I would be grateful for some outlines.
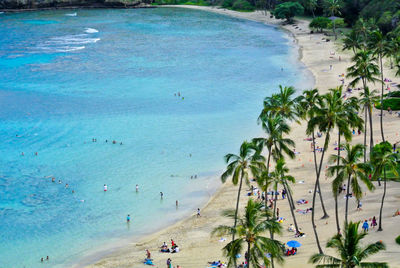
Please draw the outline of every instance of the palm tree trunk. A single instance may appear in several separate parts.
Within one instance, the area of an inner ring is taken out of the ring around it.
[[[237,216],[239,207],[240,195],[242,186],[243,178],[243,172],[242,170],[241,174],[239,186],[237,198],[235,214],[234,221],[234,228],[236,227],[237,221]],[[232,236],[232,241],[236,240],[235,239],[235,233],[233,233]]]
[[[320,161],[319,168],[317,174],[316,180],[314,188],[312,204],[312,225],[316,241],[318,249],[320,254],[324,254],[323,253],[320,243],[317,231],[316,232],[315,217],[315,204],[316,194],[318,187],[321,169],[323,163],[323,159],[328,146],[329,136],[330,129],[327,130],[325,140],[322,155]],[[315,147],[314,150],[315,152]],[[316,157],[315,160],[316,162]]]
[[[367,157],[366,149],[367,151],[366,147],[366,143],[367,129],[367,115],[368,117],[367,112],[367,105],[365,105],[364,108],[365,112],[364,110],[364,118],[365,116],[364,125],[364,163],[366,163],[366,155]]]
[[[372,114],[372,108],[370,103],[368,109],[369,117],[370,133],[370,154],[372,151],[372,149],[374,145],[373,135]]]
[[[383,75],[383,71],[382,56],[380,55],[380,61],[381,79],[381,98],[380,102],[381,106],[380,111],[380,123],[381,131],[382,141],[385,142],[384,132],[383,127],[383,98],[384,88]]]
[[[386,171],[384,167],[384,192],[382,198],[380,210],[379,221],[379,226],[377,231],[383,231],[382,226],[382,216],[384,201],[386,193]]]
[[[346,196],[345,214],[345,226],[347,226],[348,222],[348,205],[349,197],[350,183],[351,175],[349,175],[348,178]]]
[[[273,218],[275,221],[276,219],[276,207],[277,197],[275,194],[274,200]],[[272,255],[271,258],[271,267],[274,268],[274,261]],[[276,193],[277,189],[277,185],[276,182],[273,189],[274,193]],[[274,232],[272,231],[270,233],[272,241],[274,238]]]
[[[290,209],[294,223],[296,231],[296,234],[299,230],[296,218],[293,210],[291,209]],[[284,183],[284,188],[287,193],[289,193],[289,191],[288,186],[287,188],[285,184]],[[290,201],[290,200],[291,199],[287,198],[289,203],[290,208],[291,206],[291,204],[290,203],[294,201]]]
[[[328,218],[329,216],[326,211],[323,200],[322,195],[322,194],[319,181],[318,182],[318,192],[320,197],[321,205],[321,206],[323,210],[324,215],[323,215],[322,219]],[[315,166],[316,176],[319,176],[318,169],[317,161],[316,157],[315,144],[315,136],[313,131],[312,136],[314,148],[314,153],[313,151],[314,158],[314,162]]]
[[[267,167],[266,171],[268,175],[269,173],[269,169],[271,154],[271,148],[268,148],[268,156],[267,163]],[[267,211],[268,207],[268,190],[266,187],[265,192],[265,198],[264,202],[265,206],[265,211]]]
[[[340,231],[340,227],[338,211],[338,202],[337,198],[338,192],[334,193],[335,209],[335,214],[336,222],[337,232],[339,235]],[[338,155],[337,166],[339,166],[340,158],[340,146],[341,136],[339,131],[338,138]],[[338,170],[336,173],[336,177],[338,174]]]
[[[247,263],[247,268],[250,268],[250,250],[251,246],[249,241],[248,243],[247,256],[247,261],[246,259]]]
[[[283,185],[286,192],[287,198],[289,201],[290,208],[293,210],[295,210],[295,205],[293,200],[292,193],[291,191],[287,191],[287,189],[289,189],[288,185],[286,181],[282,182],[285,184]]]

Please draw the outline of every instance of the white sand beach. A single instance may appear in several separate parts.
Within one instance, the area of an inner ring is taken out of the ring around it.
[[[220,188],[217,192],[201,210],[201,217],[196,217],[195,212],[190,217],[148,237],[144,237],[141,241],[134,241],[129,245],[87,267],[148,267],[142,263],[145,256],[145,249],[150,249],[156,267],[165,267],[167,258],[171,258],[174,266],[179,265],[184,268],[192,268],[207,267],[207,261],[225,260],[221,250],[230,238],[225,236],[226,241],[220,242],[220,237],[211,237],[210,233],[217,226],[221,224],[232,224],[231,220],[220,216],[222,210],[228,208],[234,208],[237,192],[237,188],[228,183]],[[296,26],[291,25],[281,26],[291,32],[295,41],[301,50],[301,60],[315,76],[315,86],[324,94],[328,89],[341,85],[339,74],[346,73],[346,69],[350,64],[351,53],[342,52],[341,47],[333,42],[326,42],[323,34],[310,34],[307,21],[296,21]],[[387,250],[373,257],[373,260],[390,262],[390,267],[400,267],[400,247],[395,244],[394,238],[400,234],[400,216],[392,217],[395,210],[400,208],[400,183],[389,182],[383,216],[383,232],[371,229],[365,241],[382,241],[387,245]],[[305,199],[311,202],[312,194],[308,192],[313,188],[315,179],[310,142],[305,140],[305,124],[299,125],[293,123],[290,137],[296,142],[296,151],[300,152],[295,159],[288,162],[291,175],[295,176],[296,180],[305,182],[293,185],[294,200]],[[303,245],[299,248],[297,256],[286,257],[283,267],[313,267],[308,262],[309,257],[317,251],[311,224],[311,213],[304,215],[296,213],[299,225],[306,236],[297,240]],[[321,185],[329,215],[328,219],[320,219],[322,215],[319,202],[316,203],[316,223],[322,245],[336,232],[334,212],[334,204],[330,184],[331,180],[321,174]],[[356,202],[352,199],[349,204],[350,219],[354,221],[369,219],[374,216],[378,217],[383,188],[377,186],[374,192],[365,192],[362,211],[356,211]],[[280,24],[283,22],[274,19],[260,11],[243,13],[211,7],[187,6],[178,6],[184,8],[190,8],[209,11],[261,22],[268,24]],[[384,127],[387,140],[392,143],[400,141],[400,119],[395,113],[391,115],[385,112],[384,119]],[[278,239],[283,243],[293,239],[293,233],[286,230],[292,221],[287,200],[278,200],[277,206],[280,210],[280,215],[286,219],[283,223],[284,232]],[[180,247],[181,251],[176,254],[160,253],[159,248],[165,240],[169,244],[172,238]],[[379,125],[379,110],[373,110],[375,143],[381,141]],[[338,131],[333,131],[328,155],[335,153],[333,144]],[[342,195],[339,201],[341,222],[344,220],[344,199]],[[363,143],[363,136],[355,134],[353,139],[354,143]],[[394,74],[388,69],[385,76],[396,82],[400,81],[395,79]],[[243,192],[241,203],[243,209],[247,198]],[[311,207],[311,203],[297,206],[302,209]],[[322,148],[323,137],[316,140]],[[379,89],[381,85],[377,84],[373,87]],[[349,82],[346,78],[345,85]],[[327,165],[325,161],[323,168]]]

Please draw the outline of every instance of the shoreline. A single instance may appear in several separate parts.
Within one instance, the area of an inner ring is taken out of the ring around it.
[[[156,267],[163,265],[168,257],[172,258],[174,267],[178,264],[186,268],[205,266],[207,261],[224,260],[221,249],[227,242],[219,242],[219,238],[210,236],[211,230],[221,224],[231,224],[230,220],[221,217],[220,212],[224,209],[232,206],[232,202],[236,201],[237,189],[228,181],[219,187],[202,209],[202,217],[190,216],[149,236],[145,236],[136,243],[134,242],[122,249],[108,255],[85,267],[147,267],[140,262],[145,258],[144,250],[149,248],[156,263]],[[344,73],[350,62],[350,55],[338,50],[336,42],[326,42],[324,34],[318,33],[311,34],[306,20],[297,20],[295,25],[283,25],[282,21],[264,15],[262,11],[243,13],[215,7],[191,6],[178,5],[174,6],[167,5],[162,7],[187,8],[206,11],[276,26],[287,32],[289,37],[293,37],[299,52],[299,60],[312,73],[314,80],[314,88],[319,88],[321,94],[326,93],[329,88],[341,85],[337,74]],[[297,179],[306,182],[294,185],[294,199],[304,198],[310,200],[311,194],[307,193],[313,184],[314,172],[308,143],[304,141],[305,125],[293,124],[290,136],[296,143],[296,150],[302,153],[294,160],[288,160],[288,166]],[[307,236],[300,239],[303,247],[299,250],[301,254],[285,259],[287,263],[282,267],[311,267],[307,263],[310,255],[316,252],[316,248],[310,222],[310,215],[303,215],[297,214],[297,221]],[[325,198],[325,203],[331,217],[326,220],[319,220],[321,212],[317,204],[316,224],[319,229],[321,243],[324,247],[326,242],[335,232],[335,221],[329,180],[321,178],[321,185]],[[395,258],[396,248],[394,241],[389,240],[393,235],[389,232],[372,233],[364,240],[369,241],[384,240],[388,250],[373,259],[380,261],[384,260],[400,267],[400,261]],[[373,193],[367,192],[363,202],[367,205],[363,211],[353,213],[352,207],[349,211],[349,220],[360,220],[375,215],[382,192],[379,187]],[[388,195],[384,212],[386,231],[400,224],[400,219],[394,218],[390,221],[390,214],[400,200],[400,195],[392,195]],[[164,254],[157,252],[159,247],[164,241],[168,243],[171,238],[175,240],[182,250],[179,254]],[[386,131],[389,141],[400,140],[395,130],[396,118],[385,118]],[[282,215],[287,219],[283,227],[284,231],[292,220],[286,203],[279,199],[278,203]],[[278,239],[284,242],[293,239],[293,234],[285,231]],[[374,131],[375,137],[379,139],[379,118],[374,116],[375,127]],[[388,189],[400,191],[400,183],[388,182]],[[248,198],[242,193],[240,208],[242,210]],[[355,142],[360,142],[363,137],[354,137]],[[336,152],[330,147],[329,154]],[[327,249],[327,254],[334,253]],[[393,75],[387,72],[386,76]],[[374,109],[374,115],[378,112]],[[341,60],[338,58],[340,52]],[[331,143],[335,140],[333,136]]]

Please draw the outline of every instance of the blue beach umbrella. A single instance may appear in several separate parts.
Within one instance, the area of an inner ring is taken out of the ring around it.
[[[301,246],[301,245],[298,241],[292,240],[288,242],[287,241],[287,245],[290,247],[294,247],[297,248]]]

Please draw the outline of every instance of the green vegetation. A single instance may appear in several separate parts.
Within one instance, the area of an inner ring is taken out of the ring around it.
[[[376,242],[363,247],[360,245],[360,241],[368,234],[364,232],[358,232],[360,222],[356,223],[351,222],[345,225],[345,231],[343,235],[337,234],[330,239],[327,243],[327,247],[330,248],[335,249],[339,257],[322,254],[315,254],[310,259],[310,263],[317,264],[316,267],[335,267],[339,268],[342,267],[377,267],[384,268],[389,267],[387,263],[377,262],[364,262],[363,260],[385,249],[385,245],[381,242]]]
[[[329,19],[330,18],[322,17],[317,17],[313,19],[309,25],[312,28],[318,29],[316,30],[322,33],[323,29],[327,29],[331,22]]]
[[[297,2],[286,2],[281,4],[280,4],[273,10],[272,14],[278,19],[285,19],[289,22],[291,22],[294,16],[297,15],[302,15],[304,12],[304,7],[300,4]]]
[[[400,234],[397,238],[396,236],[396,240],[395,238],[396,243],[400,245]]]
[[[383,110],[388,110],[389,107],[392,110],[400,110],[400,98],[396,97],[397,98],[387,98],[383,100]],[[380,103],[376,103],[375,107],[378,109],[382,108]]]
[[[156,0],[151,4],[154,5],[193,5],[204,6],[208,6],[211,4],[207,1],[205,0],[193,0],[189,1],[185,0]]]

